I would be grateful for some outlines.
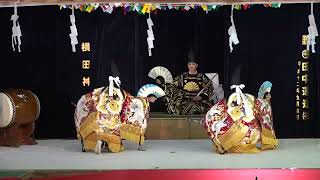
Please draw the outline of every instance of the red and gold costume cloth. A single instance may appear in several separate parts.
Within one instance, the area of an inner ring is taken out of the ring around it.
[[[220,153],[230,152],[237,153],[256,153],[262,150],[269,149],[275,149],[278,144],[272,125],[272,114],[270,101],[264,99],[256,98],[249,94],[242,94],[240,86],[236,86],[236,93],[231,94],[228,100],[221,100],[212,107],[207,113],[203,124],[209,136],[213,142],[215,150]]]
[[[122,139],[130,140],[131,141],[142,144],[144,140],[144,135],[149,115],[149,103],[146,98],[140,97],[133,97],[127,92],[115,87],[113,89],[113,96],[109,96],[108,88],[100,88],[96,89],[92,92],[82,96],[77,105],[75,113],[75,122],[78,138],[82,140],[84,148],[87,150],[96,150],[97,141],[102,141],[106,143],[106,148],[113,152],[118,152],[124,149],[122,145]]]

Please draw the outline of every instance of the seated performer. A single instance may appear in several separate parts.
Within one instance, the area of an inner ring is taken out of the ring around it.
[[[210,79],[204,74],[197,71],[198,66],[198,62],[195,58],[193,51],[191,50],[188,55],[188,71],[176,77],[173,81],[173,85],[180,89],[184,91],[183,100],[176,102],[175,107],[180,107],[178,114],[188,115],[197,114],[201,114],[206,113],[211,106],[209,99],[213,94],[213,86]]]
[[[157,101],[152,108],[156,111],[158,112],[162,112],[166,110],[167,110],[168,114],[172,114],[179,115],[181,111],[180,105],[182,100],[184,96],[184,92],[172,84],[173,80],[172,76],[170,72],[167,68],[161,66],[157,66],[150,70],[148,76],[154,79],[155,79],[155,83],[160,87],[162,88],[165,93],[165,96],[161,97],[160,101]]]

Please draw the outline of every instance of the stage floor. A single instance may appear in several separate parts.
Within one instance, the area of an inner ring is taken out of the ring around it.
[[[93,170],[132,169],[197,169],[254,168],[320,168],[320,139],[280,139],[280,147],[276,150],[270,151],[266,151],[256,154],[225,154],[221,155],[212,151],[211,140],[146,140],[145,145],[147,151],[137,151],[137,145],[129,142],[124,142],[126,150],[120,153],[112,153],[104,152],[98,155],[93,152],[81,152],[80,142],[76,140],[38,140],[39,145],[31,146],[23,146],[19,148],[0,147],[0,170],[28,170],[32,169],[45,170],[59,169],[86,170]]]

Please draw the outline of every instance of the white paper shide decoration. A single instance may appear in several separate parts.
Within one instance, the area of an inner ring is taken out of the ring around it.
[[[152,48],[154,48],[153,41],[155,40],[152,28],[153,24],[154,25],[150,16],[150,12],[149,14],[149,18],[147,20],[148,27],[147,34],[148,35],[147,39],[148,47],[149,56],[152,56]]]
[[[72,6],[72,15],[70,15],[70,17],[71,27],[70,25],[71,34],[69,34],[71,41],[72,51],[75,52],[76,52],[76,45],[78,44],[78,40],[77,38],[78,34],[77,29],[75,22],[76,22],[74,12],[74,6]]]
[[[18,51],[21,52],[20,46],[21,44],[21,37],[22,35],[20,26],[18,20],[19,17],[17,13],[17,4],[15,4],[14,9],[14,13],[11,17],[11,21],[13,21],[12,32],[12,47],[14,52],[15,50],[15,45],[18,45]]]
[[[236,28],[234,24],[233,15],[234,4],[233,6],[232,4],[231,11],[231,15],[230,17],[231,21],[231,25],[228,30],[229,38],[229,42],[230,52],[234,51],[233,50],[233,44],[235,45],[239,44],[239,40],[238,40]]]
[[[315,46],[316,42],[315,40],[318,35],[318,32],[313,12],[313,3],[311,3],[311,13],[308,17],[309,21],[308,33],[307,50],[310,51],[310,47],[311,45],[311,49],[312,53],[315,53]]]

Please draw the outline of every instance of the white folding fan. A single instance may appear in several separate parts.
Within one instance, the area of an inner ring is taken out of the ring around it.
[[[152,94],[153,95],[157,97],[158,98],[159,98],[165,95],[165,92],[158,86],[154,84],[147,84],[143,86],[139,89],[139,90],[137,94],[137,96],[143,97],[147,97]]]
[[[165,83],[171,83],[173,82],[173,78],[170,72],[167,68],[161,66],[157,66],[153,68],[152,68],[149,73],[148,76],[154,79],[155,79],[159,76],[163,77],[165,81]]]
[[[212,82],[212,84],[214,87],[219,86],[219,75],[216,73],[205,73],[205,74]]]

